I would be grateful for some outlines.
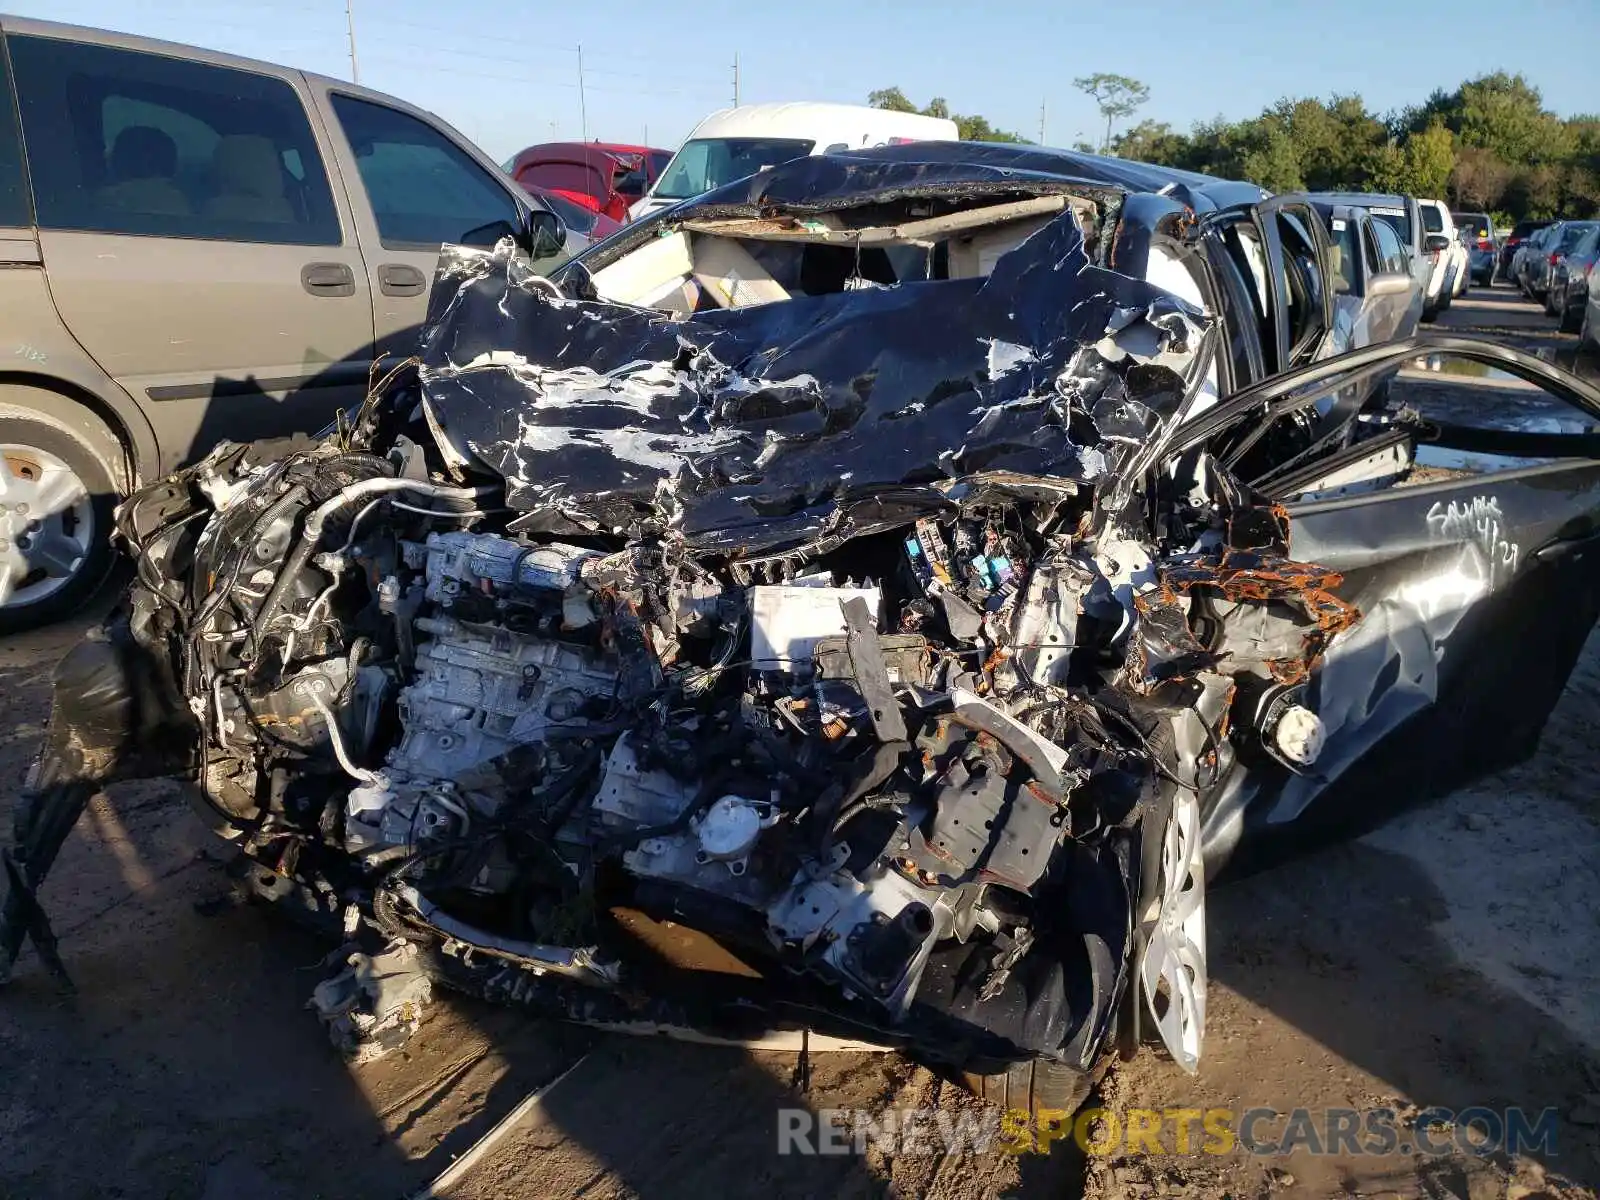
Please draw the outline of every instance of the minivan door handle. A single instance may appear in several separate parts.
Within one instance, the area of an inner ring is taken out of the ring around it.
[[[381,293],[388,296],[401,297],[414,297],[423,294],[427,283],[426,278],[420,270],[408,264],[383,264],[376,270]]]
[[[301,272],[301,280],[304,290],[313,295],[327,297],[347,297],[355,295],[355,281],[353,271],[348,264],[334,262],[314,262],[305,265]]]

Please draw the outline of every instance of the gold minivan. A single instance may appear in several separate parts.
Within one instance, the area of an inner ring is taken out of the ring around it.
[[[205,452],[217,442],[320,429],[363,392],[375,359],[411,353],[442,243],[490,244],[509,233],[537,258],[559,259],[585,245],[464,137],[429,112],[344,81],[209,51],[97,30],[0,16],[0,359],[0,634],[66,616],[94,591],[109,568],[111,511],[121,496]]]

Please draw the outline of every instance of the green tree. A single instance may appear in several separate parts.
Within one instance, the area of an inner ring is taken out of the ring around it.
[[[1301,191],[1306,186],[1301,172],[1299,156],[1291,136],[1280,122],[1264,120],[1244,132],[1240,174],[1245,179],[1273,192]]]
[[[1413,134],[1405,141],[1404,152],[1406,182],[1405,193],[1435,200],[1445,196],[1455,163],[1455,139],[1442,120],[1435,118],[1423,132]]]
[[[959,139],[964,140],[1019,143],[1026,141],[1021,136],[993,127],[985,117],[953,113],[944,97],[935,97],[924,108],[918,109],[899,87],[889,87],[868,92],[868,104],[873,107],[897,112],[916,113],[954,121],[957,126]]]
[[[1175,131],[1168,124],[1147,120],[1113,137],[1111,145],[1112,152],[1119,157],[1167,166],[1176,166],[1189,155],[1191,138]]]
[[[892,111],[907,113],[915,113],[919,112],[915,105],[908,99],[899,87],[890,87],[873,91],[868,94],[868,104],[872,107]]]
[[[1149,89],[1145,84],[1129,77],[1107,73],[1097,73],[1093,75],[1074,79],[1074,86],[1094,99],[1101,113],[1106,118],[1106,130],[1102,145],[1102,152],[1110,149],[1112,127],[1115,120],[1131,115],[1149,99]]]

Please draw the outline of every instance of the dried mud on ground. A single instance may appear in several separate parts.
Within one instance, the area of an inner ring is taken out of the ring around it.
[[[776,1155],[780,1109],[935,1110],[979,1120],[989,1111],[958,1087],[892,1054],[813,1054],[810,1091],[794,1089],[795,1055],[601,1035],[447,998],[404,1051],[359,1069],[337,1059],[305,1005],[328,948],[267,910],[231,903],[220,854],[170,786],[123,786],[87,812],[43,894],[80,993],[63,999],[29,955],[0,998],[0,1197],[236,1200],[394,1199],[420,1190],[529,1093],[578,1063],[535,1111],[444,1194],[454,1200],[524,1197],[706,1197],[1116,1197],[1419,1196],[1476,1200],[1593,1195],[1600,1181],[1600,746],[1600,635],[1592,638],[1533,761],[1439,803],[1410,811],[1368,836],[1212,891],[1208,1034],[1201,1074],[1189,1078],[1153,1050],[1114,1068],[1091,1102],[1109,1109],[1389,1106],[1411,1115],[1431,1105],[1556,1109],[1556,1153],[1541,1158],[1392,1156],[1084,1155],[1067,1144],[1049,1155],[907,1153],[814,1157]],[[6,821],[47,715],[49,671],[88,621],[0,642],[0,821]],[[1441,326],[1503,325],[1507,341],[1566,357],[1573,340],[1460,300]]]

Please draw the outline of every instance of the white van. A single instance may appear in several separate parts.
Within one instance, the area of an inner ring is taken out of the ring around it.
[[[953,120],[863,106],[805,102],[749,105],[717,111],[701,121],[662,172],[651,190],[629,210],[633,219],[794,158],[901,142],[932,140],[959,140],[958,128]]]

